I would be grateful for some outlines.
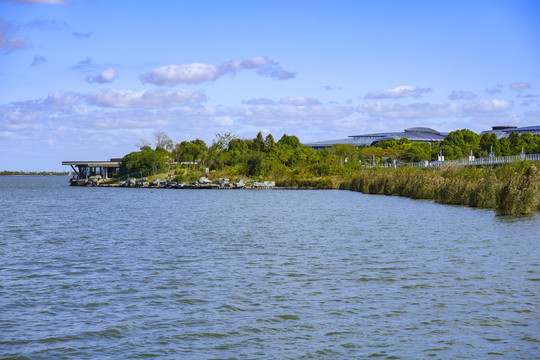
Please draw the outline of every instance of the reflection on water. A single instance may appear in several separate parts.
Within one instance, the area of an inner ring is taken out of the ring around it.
[[[0,266],[0,353],[2,357],[107,359],[148,357],[175,358],[367,358],[484,358],[499,354],[502,358],[529,359],[539,355],[540,255],[538,240],[540,217],[495,217],[492,211],[441,205],[431,202],[342,191],[216,190],[194,190],[78,188],[67,187],[67,178],[0,177],[0,252],[2,259]]]

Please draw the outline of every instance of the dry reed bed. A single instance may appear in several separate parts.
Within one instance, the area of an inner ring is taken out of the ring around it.
[[[363,172],[340,184],[340,189],[358,191],[368,194],[398,195],[415,199],[431,199],[443,204],[464,205],[473,207],[490,208],[494,209],[496,215],[524,215],[540,211],[540,163],[524,161],[505,165],[494,169],[488,168],[449,166],[438,169],[420,169],[410,168],[371,170]]]

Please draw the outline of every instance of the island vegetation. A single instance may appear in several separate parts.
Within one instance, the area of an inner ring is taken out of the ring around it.
[[[355,147],[350,145],[337,145],[321,150],[314,150],[302,144],[295,135],[283,135],[277,142],[270,133],[264,137],[260,131],[254,139],[241,139],[231,134],[217,134],[210,146],[200,139],[175,143],[163,132],[155,133],[155,148],[144,140],[139,143],[140,150],[125,155],[118,174],[118,178],[175,175],[178,181],[194,181],[208,169],[210,178],[246,178],[271,179],[276,182],[276,186],[324,189],[346,189],[367,193],[405,196],[417,199],[433,199],[440,203],[462,205],[494,209],[497,214],[526,214],[540,210],[540,175],[538,163],[526,161],[496,167],[452,166],[442,166],[437,169],[420,169],[404,166],[393,168],[379,168],[372,165],[416,162],[426,160],[437,160],[438,155],[443,154],[446,160],[459,159],[472,154],[478,157],[518,155],[522,153],[540,153],[540,135],[522,134],[513,133],[507,138],[498,139],[494,134],[479,135],[466,129],[451,132],[444,141],[435,143],[412,143],[407,139],[381,141],[374,146]]]

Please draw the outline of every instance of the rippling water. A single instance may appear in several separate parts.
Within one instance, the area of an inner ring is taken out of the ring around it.
[[[450,359],[508,358],[517,359],[540,358],[540,217],[495,217],[492,211],[442,205],[431,202],[342,191],[220,190],[183,190],[68,187],[65,177],[0,177],[0,358],[26,359],[129,359],[149,357],[175,359],[332,359],[376,357],[386,359],[439,358]]]

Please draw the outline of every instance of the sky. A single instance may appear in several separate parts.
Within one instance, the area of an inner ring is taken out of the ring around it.
[[[456,0],[450,1],[406,0],[259,1],[213,0],[163,0],[157,1],[105,0],[0,0],[0,170],[42,171],[68,171],[62,160],[109,160],[136,150],[141,138],[153,144],[155,132],[165,132],[176,143],[202,138],[209,146],[218,134],[230,134],[243,139],[253,139],[259,131],[278,140],[284,134],[295,135],[303,142],[341,139],[351,135],[400,130],[420,126],[446,132],[466,128],[479,133],[495,125],[540,126],[540,0]]]

